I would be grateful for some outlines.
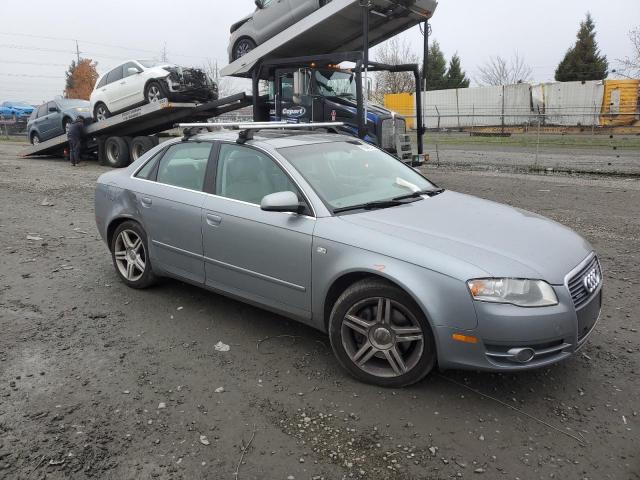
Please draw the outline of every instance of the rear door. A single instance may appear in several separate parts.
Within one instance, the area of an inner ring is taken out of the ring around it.
[[[311,258],[312,236],[316,221],[309,209],[302,215],[261,210],[260,203],[263,197],[274,192],[293,191],[299,194],[298,189],[278,164],[270,157],[261,151],[245,146],[223,143],[220,147],[216,170],[215,186],[208,185],[216,195],[207,196],[204,203],[203,234],[206,280],[208,286],[234,294],[277,310],[293,314],[302,318],[308,318],[311,311]]]
[[[155,165],[142,169],[136,182],[136,199],[149,240],[149,246],[152,262],[161,270],[194,283],[204,284],[204,268],[202,238],[202,207],[205,196],[203,188],[213,144],[209,142],[185,142],[169,146],[164,153],[155,160]]]
[[[253,19],[255,29],[257,44],[263,43],[291,25],[294,21],[290,8],[289,0],[263,0],[263,7],[255,12]]]

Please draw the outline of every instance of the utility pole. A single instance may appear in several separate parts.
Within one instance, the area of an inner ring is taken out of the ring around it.
[[[80,62],[80,53],[78,41],[76,39],[76,46],[77,64],[81,63]]]
[[[166,63],[167,61],[168,63],[167,46],[165,41],[161,55],[161,61]]]
[[[423,31],[424,39],[423,62],[423,75],[424,91],[427,91],[428,87],[428,83],[427,76],[428,68],[429,46],[429,37],[431,33],[431,25],[427,20],[424,24],[424,33]]]

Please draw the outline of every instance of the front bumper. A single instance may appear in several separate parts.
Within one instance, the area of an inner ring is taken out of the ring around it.
[[[523,308],[510,305],[476,302],[476,310],[479,326],[475,330],[463,331],[448,327],[437,327],[435,333],[437,337],[439,364],[442,369],[468,369],[494,371],[518,371],[546,367],[568,358],[583,346],[595,328],[600,316],[603,291],[601,286],[591,294],[589,300],[576,309],[568,289],[564,286],[554,287],[560,303],[554,307],[532,308]],[[463,343],[453,339],[453,334],[460,334],[477,338],[477,343]],[[530,352],[531,358],[524,363],[513,354],[523,350]]]
[[[180,72],[173,70],[165,80],[168,99],[175,101],[188,101],[197,100],[203,102],[218,100],[218,88],[216,83],[209,79],[208,74],[196,69],[185,69]]]

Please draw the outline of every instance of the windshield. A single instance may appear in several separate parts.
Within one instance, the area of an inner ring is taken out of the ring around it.
[[[370,145],[355,140],[349,141],[316,144],[284,148],[278,150],[301,174],[314,189],[319,196],[333,209],[342,209],[374,202],[380,202],[421,191],[432,191],[438,188],[414,170],[388,154]]]
[[[317,93],[322,96],[336,96],[341,97],[356,98],[356,82],[354,76],[350,73],[341,71],[327,70],[315,70],[314,74],[318,92]]]

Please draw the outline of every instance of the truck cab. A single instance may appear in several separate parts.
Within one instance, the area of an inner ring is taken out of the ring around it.
[[[319,67],[313,64],[308,67],[300,68],[280,68],[275,70],[273,77],[269,81],[269,96],[267,104],[269,109],[269,118],[273,121],[285,121],[291,123],[326,122],[341,122],[345,124],[344,132],[358,137],[358,92],[356,75],[352,71],[332,65]],[[367,109],[366,133],[364,140],[382,148],[392,154],[396,154],[398,149],[398,137],[406,135],[406,122],[404,118],[378,105],[368,104]],[[370,91],[370,85],[365,85],[362,90]]]

